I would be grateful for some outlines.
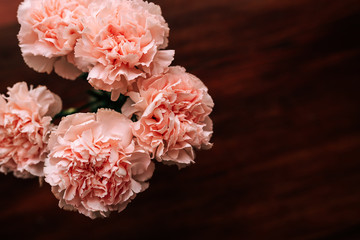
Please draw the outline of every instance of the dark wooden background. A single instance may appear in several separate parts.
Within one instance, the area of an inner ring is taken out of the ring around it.
[[[44,239],[151,239],[155,237],[173,239],[360,239],[360,44],[360,0],[156,0],[171,28],[169,47],[176,50],[175,64],[182,65],[205,82],[215,102],[212,118],[214,122],[213,150],[198,152],[195,165],[179,171],[174,167],[158,165],[148,190],[138,195],[123,213],[113,213],[110,218],[92,220],[77,213],[60,210],[48,184],[39,187],[37,180],[23,180],[14,178],[11,174],[0,176],[0,239],[18,237]],[[16,37],[19,27],[16,20],[16,9],[19,1],[0,0],[0,92],[5,93],[7,87],[19,81],[46,85],[63,98],[65,108],[86,102],[85,90],[90,87],[84,82],[63,80],[55,75],[37,74],[23,63]]]

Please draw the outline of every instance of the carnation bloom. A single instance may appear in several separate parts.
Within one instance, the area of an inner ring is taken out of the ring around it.
[[[82,73],[78,68],[74,66],[74,48],[76,41],[80,36],[80,32],[84,29],[80,19],[87,13],[87,2],[90,0],[25,0],[19,7],[17,16],[21,27],[18,36],[20,46],[24,60],[28,66],[39,72],[45,72],[49,73],[54,69],[56,73],[62,77],[69,79],[74,79]]]
[[[140,76],[144,77],[148,74],[155,74],[163,72],[165,68],[169,66],[173,59],[174,50],[158,50],[166,47],[168,42],[169,29],[167,24],[162,16],[160,7],[152,3],[145,2],[141,0],[109,0],[107,1],[94,1],[89,7],[90,14],[84,20],[84,24],[85,28],[75,48],[76,64],[83,72],[89,72],[88,79],[91,85],[97,89],[104,90],[112,93],[112,99],[116,100],[120,93],[125,93],[129,84],[133,82]]]
[[[30,90],[25,82],[15,84],[12,88],[8,88],[8,97],[0,96],[0,171],[4,173],[13,172],[15,176],[26,178],[33,176],[43,176],[43,166],[46,155],[46,149],[49,132],[52,126],[51,123],[52,117],[61,110],[62,105],[59,97],[48,90],[44,86],[40,86],[34,89],[30,88]]]
[[[52,187],[52,191],[59,200],[59,206],[67,210],[76,210],[83,214],[92,218],[109,216],[110,211],[122,211],[131,200],[140,192],[144,191],[148,186],[147,180],[152,176],[154,165],[151,161],[149,155],[135,144],[130,126],[131,121],[121,114],[112,110],[101,109],[96,113],[77,113],[63,118],[57,129],[51,133],[49,143],[50,153],[45,163],[45,179]]]
[[[210,148],[211,144],[209,143],[212,133],[212,122],[208,115],[211,113],[214,104],[205,85],[195,76],[185,72],[185,69],[180,67],[170,67],[166,73],[154,76],[147,79],[142,79],[138,80],[137,85],[138,92],[128,92],[131,99],[126,102],[122,109],[125,115],[131,117],[133,113],[137,113],[139,120],[132,125],[134,135],[135,135],[140,146],[150,152],[152,157],[155,157],[159,161],[166,161],[169,163],[174,163],[181,167],[193,162],[194,158],[193,147],[200,148]]]

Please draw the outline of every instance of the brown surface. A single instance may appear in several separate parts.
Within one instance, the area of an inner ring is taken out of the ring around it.
[[[195,165],[180,171],[173,167],[158,165],[148,190],[141,194],[120,214],[113,213],[110,218],[93,220],[76,213],[60,210],[47,184],[40,188],[35,180],[19,180],[10,175],[0,175],[0,236],[20,236],[43,239],[96,238],[132,239],[137,238],[151,239],[155,237],[208,239],[360,239],[360,96],[360,33],[360,1],[315,0],[276,0],[270,1],[220,0],[157,0],[171,28],[170,47],[176,50],[175,64],[182,65],[205,82],[216,104],[212,117],[215,131],[213,150],[198,152]],[[83,102],[87,97],[82,93],[88,86],[85,82],[63,80],[55,76],[35,73],[24,64],[19,51],[16,38],[18,26],[15,21],[15,1],[0,1],[1,13],[6,13],[0,25],[0,71],[1,75],[0,92],[4,93],[7,87],[18,81],[25,81],[35,84],[45,84],[63,98],[66,107]]]

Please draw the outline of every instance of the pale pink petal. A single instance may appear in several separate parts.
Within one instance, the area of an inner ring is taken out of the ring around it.
[[[45,162],[45,181],[51,185],[53,193],[59,200],[59,206],[65,209],[75,210],[91,218],[106,217],[113,211],[122,211],[131,200],[140,192],[144,191],[149,186],[145,181],[151,177],[154,170],[148,153],[135,144],[130,126],[131,121],[121,114],[112,110],[101,109],[96,113],[78,113],[63,118],[57,129],[53,130],[50,136],[49,145],[50,152]]]
[[[19,7],[17,15],[20,26],[20,30],[18,36],[20,49],[27,65],[39,72],[45,72],[50,73],[53,69],[54,63],[59,60],[61,61],[62,57],[66,58],[73,53],[76,41],[80,38],[83,27],[81,20],[88,12],[87,7],[90,1],[78,0],[54,0],[48,1],[28,0],[24,0]],[[62,76],[69,79],[74,79],[77,73],[74,66],[64,66],[65,62],[58,62],[55,67],[56,72]],[[74,61],[70,61],[68,65],[74,64]]]
[[[65,57],[61,57],[58,61],[55,62],[54,67],[56,73],[60,76],[67,79],[74,80],[82,74],[82,71],[81,71],[75,66],[67,61]]]
[[[46,87],[42,86],[38,86],[37,88],[33,90],[30,94],[32,98],[36,100],[36,101],[40,107],[39,111],[40,115],[45,116],[49,116],[53,117],[62,110],[62,102],[59,96],[49,91]]]
[[[158,51],[154,58],[154,59],[149,68],[144,68],[144,70],[148,72],[152,75],[157,75],[163,73],[172,62],[174,59],[175,50],[161,50],[159,51]]]
[[[198,148],[208,149],[213,145],[209,142],[212,134],[212,122],[209,116],[214,105],[206,87],[197,77],[186,72],[184,68],[180,67],[170,67],[164,72],[149,78],[139,79],[135,88],[139,92],[129,92],[127,95],[132,99],[127,101],[123,108],[128,117],[132,114],[136,114],[139,120],[132,125],[133,132],[137,139],[139,145],[148,151],[152,157],[159,161],[165,161],[170,164],[176,164],[180,167],[183,167],[194,162],[194,154],[193,147]]]
[[[42,56],[26,55],[27,56],[23,56],[25,62],[28,66],[32,68],[36,71],[43,73],[45,72],[49,74],[50,74],[53,69],[56,58],[49,58],[51,59]]]
[[[100,109],[99,109],[96,116],[97,117],[97,121],[100,122],[107,123],[102,126],[102,134],[108,138],[111,139],[121,139],[121,143],[127,146],[131,143],[133,136],[132,131],[130,126],[131,122],[130,120],[123,115],[116,112],[112,110]]]
[[[12,172],[16,177],[27,178],[35,176],[44,176],[43,167],[45,158],[47,154],[47,146],[49,133],[53,127],[51,123],[52,118],[48,110],[51,105],[55,106],[52,111],[56,110],[56,106],[61,106],[61,100],[54,94],[41,85],[34,89],[31,85],[30,90],[25,82],[21,82],[8,89],[8,97],[0,96],[0,171],[4,173]]]
[[[130,99],[132,98],[128,98],[124,104],[121,109],[122,114],[127,117],[130,118],[134,115],[133,114],[137,112],[139,110],[137,109],[133,106],[134,102]]]
[[[156,54],[167,45],[169,30],[168,26],[161,14],[160,7],[152,3],[137,0],[135,1],[127,1],[107,0],[106,3],[98,0],[92,2],[89,6],[89,14],[82,19],[84,27],[81,38],[79,38],[75,47],[75,62],[78,68],[89,73],[88,80],[93,87],[106,91],[113,92],[112,99],[116,100],[119,93],[126,93],[131,84],[140,77],[144,77],[151,74],[152,68],[155,72],[159,72],[168,67],[172,60],[173,51]]]

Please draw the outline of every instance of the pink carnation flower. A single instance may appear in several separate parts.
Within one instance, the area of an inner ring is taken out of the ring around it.
[[[185,69],[180,67],[170,67],[166,73],[146,79],[141,79],[137,83],[138,92],[128,92],[131,99],[126,102],[122,109],[123,113],[130,118],[134,112],[139,116],[139,120],[132,125],[134,135],[135,135],[140,146],[150,152],[152,157],[155,157],[159,161],[165,161],[176,164],[180,167],[182,167],[193,162],[194,158],[193,147],[200,148],[209,148],[212,146],[209,142],[212,134],[212,122],[208,115],[211,113],[214,104],[205,85],[195,76],[185,72]]]
[[[158,50],[166,47],[168,42],[169,29],[167,24],[161,14],[160,7],[152,3],[145,2],[141,0],[108,0],[106,1],[95,1],[89,6],[90,14],[84,20],[85,29],[75,48],[75,53],[77,66],[84,72],[89,72],[88,79],[91,85],[95,88],[111,92],[113,100],[117,99],[120,93],[125,93],[129,84],[135,81],[140,76],[144,77],[148,74],[157,74],[162,72],[169,66],[173,59],[174,50]]]
[[[61,110],[62,104],[60,98],[48,90],[44,86],[40,86],[34,89],[30,88],[30,90],[25,82],[15,84],[12,88],[8,88],[8,97],[0,96],[0,171],[4,173],[13,172],[15,176],[26,178],[33,176],[43,176],[43,166],[47,151],[46,149],[49,132],[52,127],[51,122],[53,116]]]
[[[80,32],[84,29],[80,19],[88,13],[86,8],[88,0],[25,0],[19,7],[17,16],[21,27],[18,36],[19,42],[23,57],[28,66],[39,72],[45,72],[49,73],[54,69],[56,73],[62,77],[69,79],[74,79],[82,73],[78,68],[74,66],[74,48],[76,41],[80,36]]]
[[[102,109],[95,113],[77,113],[63,118],[57,129],[51,133],[49,143],[50,154],[45,163],[45,179],[52,187],[52,191],[59,200],[59,206],[67,210],[76,210],[83,214],[92,218],[109,216],[110,211],[122,211],[131,200],[140,192],[144,191],[148,186],[147,180],[151,177],[154,170],[154,165],[145,151],[135,144],[130,126],[131,121],[121,114],[115,111]]]

